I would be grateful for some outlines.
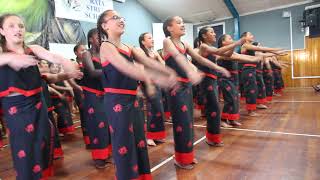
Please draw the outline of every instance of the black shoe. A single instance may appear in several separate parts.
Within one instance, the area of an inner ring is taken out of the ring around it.
[[[222,142],[219,143],[211,142],[206,141],[206,142],[209,146],[218,147],[223,147],[224,145],[224,143]]]
[[[108,166],[108,162],[107,164],[106,160],[96,159],[98,160],[94,160],[95,166],[97,169],[103,169],[107,167]]]

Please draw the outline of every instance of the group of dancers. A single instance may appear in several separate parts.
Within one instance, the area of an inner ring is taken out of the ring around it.
[[[25,26],[21,18],[13,13],[0,16],[1,51],[0,58],[0,89],[2,126],[7,128],[0,132],[6,133],[9,137],[12,158],[17,180],[46,179],[53,175],[53,161],[63,157],[63,149],[61,145],[60,138],[74,133],[73,116],[74,102],[78,108],[85,147],[90,151],[96,168],[106,168],[113,160],[116,170],[116,180],[141,179],[152,179],[150,168],[147,146],[165,142],[165,119],[171,118],[174,138],[175,166],[184,169],[191,169],[198,163],[194,156],[194,132],[193,128],[194,108],[200,107],[207,121],[206,138],[207,144],[214,147],[224,146],[219,127],[241,126],[239,113],[240,97],[245,98],[248,116],[258,116],[256,108],[267,108],[267,101],[271,101],[274,94],[280,94],[284,87],[281,75],[281,68],[288,65],[276,59],[285,53],[280,49],[264,47],[254,41],[254,36],[249,32],[243,33],[240,40],[234,41],[230,35],[225,34],[218,38],[218,47],[212,47],[217,38],[212,27],[205,27],[200,30],[195,49],[180,39],[185,33],[183,19],[178,16],[169,17],[163,24],[163,30],[166,37],[163,42],[163,49],[158,52],[153,50],[152,33],[142,33],[138,40],[141,47],[135,47],[122,43],[121,38],[125,30],[125,19],[113,10],[107,10],[100,15],[97,22],[97,27],[88,31],[88,49],[82,44],[75,45],[74,51],[77,56],[75,61],[68,60],[37,45],[24,45]],[[223,97],[224,108],[220,109],[219,90]],[[147,114],[144,114],[144,99],[146,99]],[[240,53],[235,52],[236,47],[240,47]]]

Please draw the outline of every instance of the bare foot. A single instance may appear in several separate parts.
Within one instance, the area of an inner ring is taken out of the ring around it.
[[[195,167],[191,164],[186,164],[186,165],[178,163],[175,159],[174,161],[174,164],[178,167],[182,169],[190,170],[194,168]]]
[[[150,146],[156,146],[156,142],[155,144],[154,140],[150,139],[147,139],[147,144]]]
[[[248,114],[248,116],[255,117],[260,115],[258,114],[257,113],[253,111],[249,111]]]
[[[220,126],[226,128],[232,128],[233,126],[228,124],[225,120],[221,120],[221,122]]]
[[[239,122],[234,120],[230,121],[229,120],[229,124],[233,126],[239,126],[243,125]]]
[[[259,109],[268,109],[268,108],[266,105],[262,104],[257,104],[256,108],[257,107]]]

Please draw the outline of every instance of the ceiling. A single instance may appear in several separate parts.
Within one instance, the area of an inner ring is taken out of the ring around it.
[[[181,16],[186,22],[197,23],[227,18],[232,16],[224,2],[224,0],[138,0],[141,4],[153,14],[161,20],[165,20],[168,16],[177,15]],[[235,7],[240,15],[249,14],[253,12],[266,10],[268,9],[297,4],[298,3],[304,3],[311,2],[311,0],[232,0]]]

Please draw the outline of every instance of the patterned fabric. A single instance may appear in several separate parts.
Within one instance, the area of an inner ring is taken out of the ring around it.
[[[164,110],[162,100],[162,93],[160,88],[156,86],[156,92],[154,96],[152,97],[148,97],[147,95],[147,131],[146,135],[147,139],[161,140],[162,139],[166,138],[166,135],[164,121],[165,119],[164,114]],[[144,93],[144,94],[148,95],[145,93]]]
[[[16,180],[36,180],[47,177],[52,175],[53,140],[54,136],[54,129],[49,120],[46,104],[42,100],[41,94],[37,94],[30,97],[21,96],[5,97],[2,100],[2,105],[4,112],[4,118],[9,131],[9,135],[11,151],[14,167],[16,171]]]
[[[272,101],[273,91],[273,74],[272,70],[264,70],[263,74],[263,78],[265,83],[266,91],[266,98],[268,102]]]
[[[57,125],[59,132],[64,134],[68,133],[72,133],[76,130],[75,129],[73,125],[73,121],[71,115],[71,113],[67,100],[61,99],[60,98],[56,96],[52,96],[52,103],[55,108],[54,107],[54,111],[57,115]]]
[[[86,119],[85,125],[89,139],[88,147],[91,151],[93,161],[94,160],[99,159],[104,160],[108,158],[111,154],[111,147],[109,131],[109,127],[106,114],[104,110],[104,97],[88,91],[84,91],[84,100],[83,107]]]
[[[220,129],[220,125],[221,113],[219,105],[218,96],[218,91],[217,80],[209,77],[205,77],[203,81],[201,83],[201,87],[204,91],[205,105],[205,113],[207,121],[207,126],[206,137],[208,142],[220,143],[222,142],[221,138]]]
[[[258,88],[256,82],[256,71],[255,67],[250,67],[250,66],[248,67],[244,67],[242,71],[241,78],[243,85],[244,94],[246,99],[246,109],[249,110],[256,110],[256,106],[257,94]]]
[[[170,102],[172,118],[175,150],[175,157],[177,162],[181,164],[191,164],[194,158],[193,143],[194,139],[193,122],[193,104],[192,91],[192,87],[190,83],[182,83],[180,87],[177,91],[171,91],[169,102]]]
[[[149,162],[147,150],[147,144],[145,139],[144,130],[144,116],[139,105],[139,101],[136,100],[136,96],[130,95],[116,94],[112,94],[106,93],[104,100],[105,108],[109,125],[109,129],[111,137],[112,149],[113,149],[112,154],[115,161],[116,169],[116,176],[117,180],[139,179],[139,176],[144,177],[149,177],[147,179],[151,179]]]

